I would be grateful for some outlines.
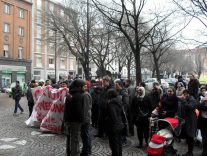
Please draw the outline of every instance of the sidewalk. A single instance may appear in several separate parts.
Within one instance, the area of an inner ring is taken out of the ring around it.
[[[64,135],[60,135],[47,133],[43,133],[38,129],[29,127],[28,128],[24,122],[28,117],[28,110],[26,98],[22,98],[20,102],[25,111],[24,114],[20,114],[16,117],[12,116],[14,108],[7,108],[4,110],[0,109],[0,155],[7,156],[65,156],[65,144],[66,140]],[[97,138],[92,138],[92,156],[109,156],[111,153],[108,144],[108,140],[104,140]],[[134,147],[137,145],[137,137],[129,137],[127,145],[123,149],[123,156],[146,156],[144,149],[138,149]],[[180,143],[175,143],[175,148],[182,154],[186,152],[187,148],[184,142]],[[194,151],[195,156],[199,156],[200,151],[201,153],[201,148],[196,147]],[[10,97],[7,102],[12,102]],[[96,131],[93,129],[93,134]]]

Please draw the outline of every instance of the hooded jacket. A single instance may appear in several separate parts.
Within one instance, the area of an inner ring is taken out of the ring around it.
[[[106,119],[107,129],[108,133],[115,133],[119,131],[123,130],[124,126],[124,124],[122,120],[122,110],[123,108],[122,103],[122,99],[118,96],[114,98],[113,98],[108,102],[107,107],[107,114]]]

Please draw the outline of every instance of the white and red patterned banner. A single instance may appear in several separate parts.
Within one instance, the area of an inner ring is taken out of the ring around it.
[[[29,126],[40,127],[41,130],[45,131],[49,131],[57,133],[61,132],[62,124],[63,123],[64,107],[65,98],[68,90],[65,88],[55,89],[50,86],[47,86],[41,89],[40,88],[34,89],[33,96],[36,102],[35,103],[31,117],[26,121],[24,122]]]

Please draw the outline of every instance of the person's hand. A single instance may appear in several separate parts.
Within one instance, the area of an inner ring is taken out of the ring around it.
[[[163,111],[162,114],[162,116],[166,116],[167,112],[165,111]]]

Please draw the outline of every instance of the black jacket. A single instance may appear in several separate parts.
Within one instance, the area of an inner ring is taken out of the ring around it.
[[[84,93],[79,90],[75,88],[70,90],[70,94],[67,95],[65,103],[64,120],[66,122],[75,122],[82,123],[84,120]]]
[[[32,93],[32,90],[30,86],[27,91],[26,95],[28,102],[29,106],[30,104],[33,105],[34,105],[34,101]]]
[[[14,86],[16,87],[12,88],[12,93],[14,101],[15,100],[20,100],[21,99],[22,91],[20,86]]]
[[[171,96],[165,95],[164,97],[163,95],[162,104],[163,111],[166,111],[166,115],[162,117],[175,117],[176,112],[177,114],[178,106],[178,99],[176,95]]]
[[[132,101],[131,113],[132,113],[133,118],[133,122],[136,123],[138,118],[142,120],[143,118],[148,119],[148,117],[150,117],[152,109],[151,106],[151,102],[148,96],[144,96],[144,98],[140,98],[136,96],[135,96]]]
[[[107,111],[106,118],[106,124],[107,132],[110,133],[115,133],[119,131],[119,133],[122,129],[123,131],[124,126],[122,115],[123,108],[122,103],[122,101],[120,97],[118,95],[118,97],[111,99],[107,104],[106,113]]]

